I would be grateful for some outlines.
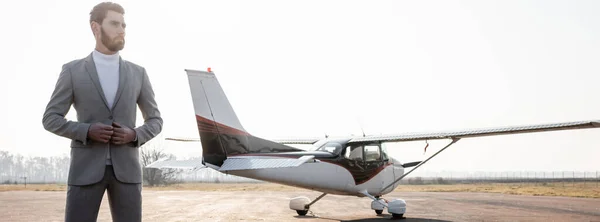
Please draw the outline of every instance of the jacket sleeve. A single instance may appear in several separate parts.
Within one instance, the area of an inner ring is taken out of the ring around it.
[[[87,135],[90,124],[67,120],[65,117],[70,109],[73,102],[73,91],[70,68],[66,64],[62,66],[62,70],[59,76],[53,92],[44,112],[42,122],[45,129],[57,135],[82,142],[83,144],[87,144]]]
[[[143,71],[141,91],[137,102],[141,112],[144,119],[144,124],[134,129],[136,133],[137,141],[134,142],[137,148],[141,146],[158,135],[162,131],[163,120],[159,111],[158,106],[155,100],[155,95],[151,83],[147,74],[145,68],[142,68]]]

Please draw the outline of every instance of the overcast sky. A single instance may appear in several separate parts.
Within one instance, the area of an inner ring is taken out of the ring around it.
[[[118,1],[126,10],[127,35],[122,57],[147,68],[164,121],[163,136],[196,137],[198,133],[185,69],[212,69],[217,75],[245,129],[257,136],[265,138],[361,134],[361,124],[366,134],[380,134],[503,126],[600,119],[599,89],[600,33],[600,1],[347,1],[303,1]],[[0,85],[3,123],[0,129],[0,149],[35,156],[65,155],[69,153],[69,141],[44,130],[41,120],[63,63],[87,56],[94,48],[94,40],[88,22],[90,9],[100,1],[41,1],[13,1],[0,14],[2,51],[0,55],[2,79]],[[434,171],[450,170],[493,171],[516,170],[600,170],[600,129],[594,129],[464,139],[431,161],[423,170]],[[424,141],[392,145],[392,155],[403,161],[423,160]],[[160,143],[182,156],[202,153],[198,143]],[[431,141],[428,156],[447,141]],[[66,116],[75,121],[75,109]],[[138,124],[144,122],[138,111]]]

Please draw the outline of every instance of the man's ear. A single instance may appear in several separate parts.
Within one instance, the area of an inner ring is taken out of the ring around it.
[[[101,32],[100,27],[101,29],[100,24],[96,23],[98,22],[93,21],[89,23],[91,24],[90,25],[93,33],[96,38],[100,35]]]

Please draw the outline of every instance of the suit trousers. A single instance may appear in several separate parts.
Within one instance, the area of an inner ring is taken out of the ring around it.
[[[112,217],[112,221],[118,222],[123,221],[131,222],[142,221],[142,200],[141,195],[142,187],[142,183],[123,183],[117,180],[114,174],[113,167],[107,164],[103,179],[99,182],[94,184],[82,186],[77,186],[69,185],[67,193],[65,215],[65,222],[84,221],[97,221],[98,213],[105,191],[107,191],[110,209]]]

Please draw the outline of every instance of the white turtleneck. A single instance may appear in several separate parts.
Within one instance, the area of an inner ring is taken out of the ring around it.
[[[119,54],[118,52],[112,55],[107,55],[94,50],[92,54],[100,83],[109,107],[112,108],[116,94],[119,84]],[[110,154],[110,149],[107,153],[106,165],[112,165]]]
[[[101,86],[110,109],[112,108],[119,83],[119,54],[118,52],[112,55],[107,55],[94,50],[92,54],[95,64]]]

